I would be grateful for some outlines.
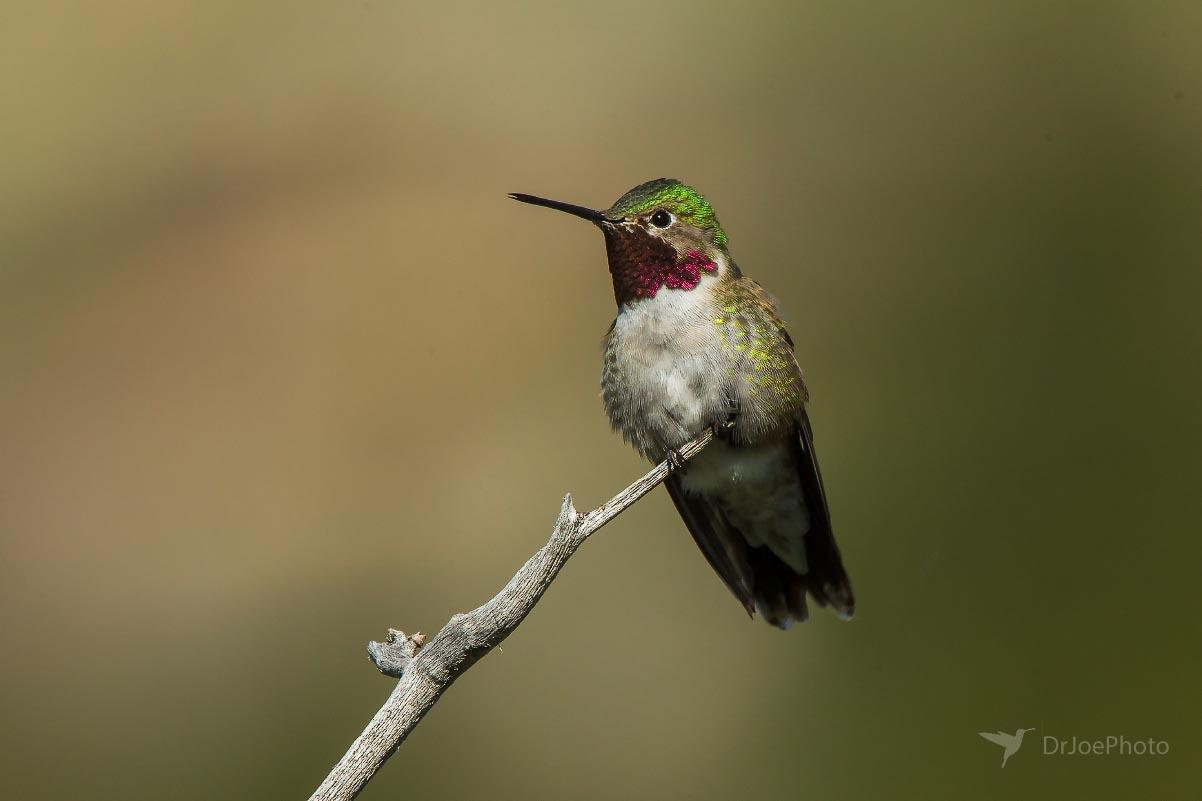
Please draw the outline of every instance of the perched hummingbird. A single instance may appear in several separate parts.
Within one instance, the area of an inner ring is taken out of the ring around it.
[[[602,396],[612,427],[653,463],[667,459],[677,468],[664,484],[702,553],[751,616],[757,611],[770,623],[783,628],[807,618],[806,594],[847,620],[854,614],[854,597],[835,542],[806,407],[808,392],[774,299],[738,269],[728,250],[727,237],[708,202],[696,190],[674,179],[659,179],[638,185],[604,212],[525,194],[509,195],[516,200],[563,211],[595,223],[603,232],[618,313],[604,339]],[[677,451],[711,425],[723,435],[684,467]]]

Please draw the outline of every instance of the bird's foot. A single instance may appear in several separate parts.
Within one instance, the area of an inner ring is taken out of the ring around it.
[[[716,422],[713,427],[716,437],[725,440],[729,441],[734,430],[738,418],[741,411],[741,402],[736,398],[728,398],[726,400],[726,414],[724,418]]]
[[[679,450],[672,449],[667,451],[665,458],[669,468],[671,474],[686,472],[686,460]]]

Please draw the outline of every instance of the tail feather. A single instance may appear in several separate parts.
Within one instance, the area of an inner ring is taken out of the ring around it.
[[[736,528],[713,500],[704,496],[685,493],[678,476],[670,476],[665,483],[671,497],[703,554],[715,571],[750,614],[757,612],[770,624],[786,630],[793,622],[805,622],[809,616],[806,595],[810,595],[819,606],[831,606],[840,617],[849,619],[854,611],[854,599],[828,524],[824,527],[816,525],[822,515],[811,515],[811,529],[805,536],[807,573],[801,575],[766,546],[750,546],[740,530]]]
[[[783,629],[789,628],[793,622],[805,622],[808,618],[806,599],[807,584],[804,576],[798,574],[767,547],[754,547],[748,549],[749,562],[755,577],[754,598],[756,608],[766,622]]]
[[[685,491],[679,475],[672,475],[665,482],[668,492],[697,544],[711,566],[750,614],[757,612],[768,622],[782,628],[808,619],[807,594],[821,607],[830,607],[842,619],[851,619],[855,610],[854,594],[832,531],[829,508],[813,444],[813,438],[808,416],[803,408],[798,415],[794,432],[788,443],[800,490],[799,499],[806,507],[806,528],[800,532],[805,552],[804,560],[792,559],[787,563],[764,542],[764,536],[748,539],[731,520],[719,499]],[[743,522],[751,522],[743,514]]]

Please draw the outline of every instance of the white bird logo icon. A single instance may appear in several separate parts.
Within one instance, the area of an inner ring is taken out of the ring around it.
[[[1001,731],[993,732],[979,732],[980,736],[991,742],[1004,748],[1002,764],[1003,768],[1010,757],[1016,753],[1021,746],[1024,735],[1027,732],[1036,730],[1033,728],[1019,728],[1014,735]]]

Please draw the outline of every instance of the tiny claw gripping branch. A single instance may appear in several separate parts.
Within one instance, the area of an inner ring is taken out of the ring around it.
[[[738,398],[727,397],[726,402],[726,417],[714,424],[713,428],[716,437],[728,441],[732,434],[741,411],[741,404]]]
[[[686,460],[678,450],[668,450],[665,456],[665,460],[670,470],[673,474],[686,472]]]

